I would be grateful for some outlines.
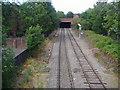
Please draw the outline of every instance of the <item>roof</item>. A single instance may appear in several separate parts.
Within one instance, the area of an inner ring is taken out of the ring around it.
[[[63,22],[72,22],[73,18],[60,18],[60,21]]]

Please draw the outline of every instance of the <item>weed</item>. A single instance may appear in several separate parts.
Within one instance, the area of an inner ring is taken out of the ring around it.
[[[22,87],[26,84],[25,83],[29,82],[29,80],[30,80],[28,75],[24,76],[26,77],[22,77],[24,78],[19,82],[19,86]]]
[[[43,83],[39,84],[38,88],[40,89],[38,90],[43,90],[43,84],[41,84]]]
[[[34,72],[30,69],[28,69],[27,73],[29,74],[27,75],[33,76]]]
[[[40,64],[37,63],[33,64],[33,67],[38,67],[39,65]]]
[[[108,60],[104,59],[102,60],[106,65],[108,62]]]
[[[98,48],[102,51],[105,52],[111,56],[111,59],[112,57],[115,61],[116,63],[119,59],[118,60],[119,56],[118,58],[119,51],[118,53],[119,50],[118,45],[119,47],[119,43],[115,40],[112,39],[112,38],[98,34],[96,34],[92,31],[86,31],[86,35],[90,38],[97,48]]]

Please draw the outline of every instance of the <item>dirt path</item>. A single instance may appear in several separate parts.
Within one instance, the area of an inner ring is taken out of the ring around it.
[[[72,87],[71,82],[73,82],[74,86],[74,88],[88,88],[88,86],[84,84],[84,80],[85,81],[82,75],[83,75],[81,68],[78,63],[77,58],[75,55],[74,50],[70,41],[69,37],[67,33],[67,29],[60,29],[59,32],[59,36],[54,45],[51,58],[49,62],[49,66],[50,70],[47,82],[47,88],[59,88],[57,87],[64,88],[70,88]],[[98,61],[98,59],[94,57],[90,47],[88,43],[89,42],[86,42],[84,38],[79,39],[77,35],[72,31],[71,31],[74,37],[78,43],[86,57],[94,68],[95,69],[97,69],[97,71],[103,82],[107,84],[106,87],[109,88],[117,88],[118,86],[118,80],[116,76],[110,71],[109,71],[101,65],[100,64]],[[84,59],[82,56],[79,56],[79,58],[83,58]],[[61,41],[61,45],[60,47],[60,43]],[[78,52],[77,49],[76,51]],[[76,47],[75,45],[74,47]],[[62,31],[63,30],[65,31]],[[59,84],[61,85],[58,85]]]

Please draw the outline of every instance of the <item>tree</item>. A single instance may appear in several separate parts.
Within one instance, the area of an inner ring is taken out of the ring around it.
[[[34,27],[31,26],[31,28],[30,26],[27,32],[27,47],[28,49],[32,49],[37,48],[40,44],[41,46],[43,39],[44,41],[44,35],[40,32],[42,32],[42,28],[38,25]]]
[[[57,13],[57,17],[60,18],[65,18],[66,16],[63,11],[58,11]]]
[[[118,26],[119,28],[118,21],[118,12],[119,14],[118,4],[120,3],[116,2],[109,3],[103,2],[97,2],[94,6],[94,8],[90,8],[88,9],[84,12],[80,14],[79,13],[80,18],[80,22],[78,23],[82,23],[81,24],[84,29],[88,29],[100,34],[104,35],[108,35],[115,39],[117,39],[118,38],[120,33],[119,34]]]
[[[38,23],[40,27],[41,26],[42,29],[43,27],[43,31],[42,33],[46,35],[44,36],[48,36],[54,29],[56,29],[59,23],[59,20],[57,16],[56,12],[54,8],[51,4],[50,2],[37,2],[39,3],[31,2],[26,2],[20,5],[18,5],[14,3],[6,3],[4,2],[2,7],[4,12],[3,13],[3,20],[4,30],[8,32],[8,33],[12,33],[12,36],[16,37],[20,36],[24,36],[26,31],[27,31],[28,28],[32,26],[36,26]]]
[[[105,23],[104,21],[103,23],[103,27],[107,30],[108,34],[108,36],[112,36],[110,37],[118,39],[117,38],[118,34],[119,30],[118,32],[118,25],[119,27],[118,22],[118,16],[117,7],[118,3],[110,3],[112,4],[108,4],[107,13],[106,11],[106,16],[104,16]],[[113,14],[114,12],[114,16]]]
[[[73,12],[69,11],[66,16],[68,18],[73,18]]]
[[[78,24],[80,20],[80,18],[78,17],[74,17],[72,21],[73,27],[73,28],[77,29],[75,28],[78,28]]]

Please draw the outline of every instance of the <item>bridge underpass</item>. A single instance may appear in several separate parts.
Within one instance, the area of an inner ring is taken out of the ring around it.
[[[60,28],[71,28],[72,23],[72,19],[74,18],[60,18],[61,24],[60,22],[60,26],[59,24]]]
[[[71,22],[61,22],[60,24],[60,28],[71,28]]]

